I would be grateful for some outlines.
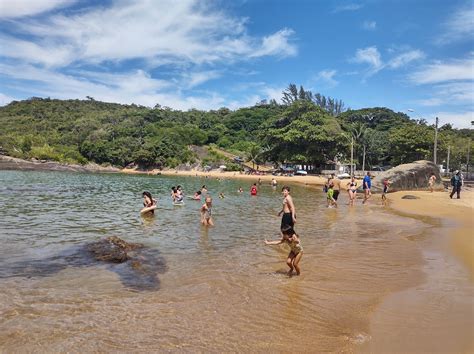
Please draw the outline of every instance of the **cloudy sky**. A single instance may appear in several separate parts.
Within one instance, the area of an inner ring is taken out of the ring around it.
[[[280,99],[282,90],[290,83],[295,83],[313,91],[341,99],[351,108],[383,106],[431,121],[438,115],[442,124],[450,123],[457,127],[469,127],[474,117],[474,2],[470,0],[367,0],[355,1],[305,0],[207,0],[0,0],[0,105],[34,96],[68,99],[91,96],[98,100],[153,106],[159,104],[177,109],[214,109],[225,106],[233,109],[254,104],[263,99]]]

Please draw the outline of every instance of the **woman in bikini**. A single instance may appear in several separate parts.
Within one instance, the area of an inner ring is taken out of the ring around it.
[[[356,181],[354,176],[352,176],[351,181],[348,183],[347,183],[349,198],[349,205],[351,205],[352,206],[356,197],[357,189],[357,181]]]
[[[214,226],[214,224],[212,218],[212,198],[208,196],[208,197],[205,198],[205,202],[201,208],[201,223],[205,226]]]
[[[152,196],[150,192],[145,191],[142,193],[143,199],[143,207],[140,212],[143,214],[147,213],[154,214],[154,210],[155,210],[157,206],[157,202]]]
[[[282,239],[275,241],[270,241],[264,240],[265,245],[276,245],[280,244],[285,243],[290,246],[290,252],[287,259],[286,263],[290,269],[288,272],[288,276],[292,277],[293,270],[296,270],[296,275],[300,275],[301,269],[300,271],[299,263],[302,257],[303,253],[303,248],[300,242],[299,236],[296,234],[291,226],[286,225],[281,229],[282,235]]]
[[[278,216],[283,215],[282,218],[281,223],[281,227],[284,227],[286,225],[293,227],[296,222],[296,213],[294,204],[292,198],[290,194],[290,187],[286,186],[285,185],[282,189],[282,193],[284,198],[283,201],[283,205],[282,209],[278,214]]]

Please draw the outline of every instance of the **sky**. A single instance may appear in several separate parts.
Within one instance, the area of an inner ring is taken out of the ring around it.
[[[101,101],[137,104],[152,107],[158,104],[180,110],[199,109],[237,108],[251,106],[265,99],[281,99],[283,90],[291,83],[342,100],[349,108],[386,107],[432,123],[437,115],[441,125],[449,123],[458,128],[470,128],[474,117],[474,0],[362,0],[358,1],[304,0],[102,0],[0,0],[0,105],[34,96],[64,99],[85,99],[87,95]]]

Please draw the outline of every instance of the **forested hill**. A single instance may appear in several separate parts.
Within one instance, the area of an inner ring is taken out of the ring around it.
[[[21,158],[32,158],[84,163],[90,161],[124,167],[133,162],[145,167],[175,167],[180,164],[194,162],[196,157],[189,145],[216,145],[259,164],[263,161],[305,163],[320,165],[335,159],[348,161],[350,154],[350,139],[354,138],[358,164],[362,163],[364,152],[367,165],[392,165],[424,158],[431,158],[434,135],[434,128],[423,121],[414,121],[402,113],[396,113],[386,108],[372,108],[344,111],[342,102],[322,100],[321,96],[289,95],[282,104],[262,102],[254,106],[233,111],[226,108],[208,111],[193,110],[181,111],[159,106],[151,108],[141,106],[99,102],[91,98],[87,100],[59,100],[35,98],[23,101],[15,101],[6,106],[0,108],[0,145],[2,153]],[[452,166],[464,162],[468,145],[472,143],[472,132],[468,130],[456,130],[447,125],[440,128],[438,147],[439,161],[443,160],[450,145]]]

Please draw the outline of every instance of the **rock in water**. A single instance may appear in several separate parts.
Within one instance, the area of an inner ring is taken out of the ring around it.
[[[96,260],[117,263],[121,263],[125,262],[131,258],[129,252],[133,250],[145,247],[142,244],[128,243],[116,236],[112,236],[99,241],[90,244],[86,247],[92,254]]]
[[[405,195],[400,199],[419,199],[421,198],[413,195]]]
[[[413,190],[428,190],[428,181],[432,173],[436,175],[437,182],[434,187],[435,190],[444,190],[443,183],[442,185],[439,169],[433,162],[425,160],[420,160],[412,163],[399,165],[378,175],[372,182],[372,191],[377,192],[382,192],[383,188],[383,182],[386,178],[391,181],[391,183],[389,191],[396,192],[394,191]]]

